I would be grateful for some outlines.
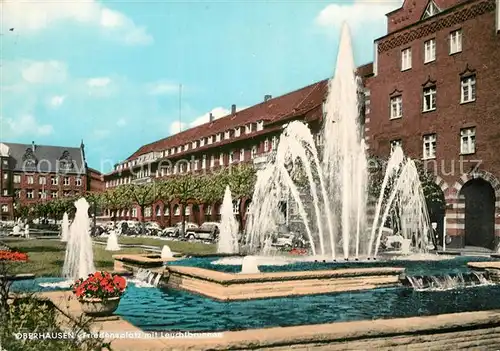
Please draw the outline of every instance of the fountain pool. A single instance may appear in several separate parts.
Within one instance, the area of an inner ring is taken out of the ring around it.
[[[488,285],[446,290],[420,291],[405,287],[373,289],[364,291],[253,300],[222,302],[184,291],[156,287],[142,288],[131,283],[122,299],[117,314],[136,326],[144,330],[169,331],[221,331],[251,329],[279,326],[305,325],[336,322],[433,315],[448,313],[500,309],[500,300],[490,298],[500,293],[500,285]],[[404,265],[407,269],[408,274],[417,275],[421,273],[443,275],[452,272],[467,272],[467,262],[476,261],[488,261],[486,258],[457,257],[452,259],[432,262],[414,261],[397,261],[399,265]],[[41,284],[46,287],[40,287],[40,283],[60,282],[60,278],[40,278],[35,280],[17,281],[13,283],[13,290],[48,291],[56,289],[54,284]],[[171,264],[190,264],[198,266],[211,265],[215,258],[180,260]],[[260,266],[261,270],[284,269],[305,269],[306,262],[297,265],[277,266]],[[226,265],[224,269],[239,271],[239,267]],[[387,262],[372,262],[370,264],[384,264]],[[351,267],[357,263],[348,263]]]

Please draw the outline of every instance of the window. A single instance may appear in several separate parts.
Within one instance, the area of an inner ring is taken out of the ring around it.
[[[264,152],[267,152],[269,148],[269,140],[266,138],[264,142]]]
[[[63,194],[64,197],[68,197],[71,196],[71,192],[69,191],[64,191]]]
[[[244,161],[245,157],[245,150],[243,147],[241,150],[240,148],[240,154],[239,159],[240,163],[242,161]]]
[[[450,33],[450,55],[453,54],[458,53],[462,51],[462,30],[457,30]]]
[[[229,164],[234,163],[234,152],[232,151],[230,151],[229,156],[229,161],[227,162],[231,163]]]
[[[198,161],[199,160],[195,159],[193,161],[193,168],[194,170],[198,170]]]
[[[39,176],[39,185],[45,185],[46,183],[46,178],[41,176],[40,178]]]
[[[8,196],[8,192],[9,194],[8,189],[3,189],[2,195],[4,196]]]
[[[317,133],[319,134],[316,134],[316,142],[317,146],[322,146],[323,144],[323,135],[321,133]]]
[[[147,217],[151,217],[151,207],[146,207],[144,212],[144,216]]]
[[[192,149],[195,149],[197,146],[197,141],[193,141],[192,144]]]
[[[425,112],[432,111],[436,109],[436,87],[428,87],[430,88],[425,88],[423,92],[423,112]]]
[[[58,178],[56,177],[51,177],[51,184],[54,185],[58,185]]]
[[[220,153],[219,158],[219,165],[222,166],[224,165],[224,154],[222,153]]]
[[[16,198],[20,198],[21,197],[21,193],[19,189],[15,189],[17,190],[14,190],[14,195]]]
[[[132,216],[133,218],[137,218],[137,208],[133,207],[135,208],[132,208]]]
[[[78,177],[78,178],[75,179],[75,182],[76,186],[81,186],[82,184],[82,179]]]
[[[395,139],[397,140],[393,140],[390,142],[391,152],[393,152],[396,147],[402,147],[402,140],[400,139]]]
[[[275,150],[277,148],[278,138],[275,136],[273,136],[272,139],[272,150]]]
[[[472,128],[467,128],[461,129],[461,139],[460,143],[461,147],[461,151],[460,149],[461,154],[471,154],[475,153],[475,127],[470,127]]]
[[[26,193],[26,198],[29,199],[33,199],[34,197],[34,190],[27,190]]]
[[[4,159],[2,162],[3,166],[8,166],[9,164],[7,159]]]
[[[238,201],[233,201],[233,214],[239,214],[239,205]]]
[[[401,71],[403,71],[408,70],[412,68],[412,55],[411,48],[407,48],[407,49],[402,50],[401,57]]]
[[[209,136],[208,139],[207,144],[209,144],[209,145],[213,143],[213,136]]]
[[[179,216],[180,214],[180,209],[179,205],[175,205],[174,207],[174,211],[173,212],[174,216]]]
[[[69,177],[65,177],[64,179],[64,183],[62,183],[66,186],[69,186],[70,185],[70,181]]]
[[[390,118],[392,119],[401,118],[402,116],[402,96],[395,96],[390,99],[391,109]]]
[[[52,199],[53,198],[57,198],[58,196],[58,192],[56,191],[52,191],[51,194]]]
[[[3,179],[6,180],[8,179],[8,173],[3,173]]]
[[[215,157],[216,156],[212,155],[210,161],[210,166],[212,169],[215,165]]]
[[[245,127],[245,133],[247,134],[251,133],[252,129],[252,125],[251,124],[247,124]]]
[[[185,208],[185,215],[187,216],[191,214],[191,207],[188,205],[186,205]]]
[[[428,63],[434,61],[436,58],[436,40],[434,39],[430,39],[424,43],[424,51],[425,55],[424,59],[424,63]]]
[[[211,215],[212,213],[212,207],[210,205],[206,205],[208,206],[205,208],[205,215]]]
[[[202,169],[205,169],[206,167],[206,155],[203,155],[202,160]]]
[[[16,183],[20,183],[21,181],[21,176],[19,175],[14,175],[13,178],[13,182]]]
[[[229,139],[231,135],[230,131],[228,130],[229,131],[225,131],[224,139],[225,137],[225,139]]]
[[[221,140],[221,135],[223,134],[219,133],[216,135],[216,142],[220,142]]]
[[[253,146],[251,150],[251,158],[254,159],[256,157],[257,153],[257,146]]]
[[[39,191],[38,194],[40,199],[45,199],[47,198],[47,194],[46,191]]]
[[[422,18],[423,19],[425,19],[433,16],[440,12],[439,8],[436,5],[433,1],[430,1],[426,9]]]
[[[423,159],[431,159],[436,157],[436,134],[428,134],[430,135],[425,135],[423,138]]]
[[[241,129],[242,128],[238,127],[236,128],[235,129],[235,137],[240,137],[241,133]]]
[[[468,76],[470,77],[462,78],[461,81],[461,103],[466,103],[471,102],[476,100],[476,77],[474,76]]]
[[[190,150],[189,149],[189,144],[185,144],[184,147],[184,151]]]
[[[4,213],[9,212],[9,210],[8,205],[4,205],[6,204],[2,205],[2,212]]]
[[[263,126],[264,122],[263,121],[259,121],[258,123],[257,121],[256,130],[259,131],[263,130]]]
[[[32,176],[27,176],[27,184],[34,184],[34,177]]]

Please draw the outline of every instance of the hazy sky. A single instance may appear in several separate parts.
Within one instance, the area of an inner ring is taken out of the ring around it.
[[[72,146],[78,146],[84,139],[89,166],[99,169],[106,164],[104,171],[109,171],[109,164],[123,160],[143,145],[179,131],[179,84],[182,84],[181,117],[183,128],[208,121],[208,114],[211,110],[216,117],[225,116],[233,103],[241,108],[261,102],[266,94],[277,96],[331,76],[334,68],[340,25],[344,19],[351,25],[356,63],[362,64],[373,61],[373,40],[386,33],[386,13],[401,6],[401,1],[278,1],[79,1],[54,1],[42,0],[26,2],[5,0],[2,10],[3,24],[1,29],[2,51],[2,72],[0,114],[0,141]]]

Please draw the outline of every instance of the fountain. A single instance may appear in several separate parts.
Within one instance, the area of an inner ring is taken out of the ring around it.
[[[174,257],[172,252],[169,246],[168,245],[164,245],[161,252],[161,258],[164,259],[170,259]]]
[[[322,133],[323,148],[316,147],[314,138],[306,123],[294,121],[285,126],[274,157],[258,175],[247,222],[245,244],[250,254],[262,254],[268,238],[275,235],[277,226],[283,222],[283,215],[279,209],[281,203],[294,204],[312,255],[335,260],[339,254],[343,259],[378,256],[385,224],[390,218],[393,223],[392,230],[404,239],[406,254],[426,252],[430,225],[424,195],[415,163],[410,158],[405,158],[401,147],[396,147],[390,157],[375,210],[375,218],[370,226],[366,219],[368,196],[368,163],[360,118],[359,90],[360,82],[356,75],[348,26],[343,26],[334,79],[329,82]]]
[[[86,278],[89,274],[94,272],[95,270],[93,259],[93,254],[92,241],[90,235],[89,215],[88,214],[89,205],[85,198],[79,198],[74,204],[76,208],[76,212],[74,220],[70,227],[68,242],[66,248],[66,252],[63,270],[63,277],[73,280],[81,278]]]
[[[221,221],[219,238],[217,252],[220,253],[225,253],[234,254],[239,252],[238,235],[238,231],[239,227],[238,222],[235,217],[233,211],[233,202],[231,192],[228,185],[225,190],[224,196],[221,209]]]
[[[163,275],[163,272],[154,272],[150,270],[142,268],[138,268],[135,274],[134,278],[129,280],[134,283],[136,287],[140,288],[153,287],[157,287]]]
[[[111,230],[107,240],[107,245],[105,249],[107,251],[118,251],[121,249],[118,243],[118,240],[116,232],[113,230]]]
[[[69,231],[69,220],[67,212],[65,212],[63,216],[63,218],[61,228],[61,241],[66,242],[68,241]]]
[[[245,256],[242,261],[242,266],[241,273],[244,274],[253,274],[260,273],[260,271],[258,267],[258,258],[253,256]]]

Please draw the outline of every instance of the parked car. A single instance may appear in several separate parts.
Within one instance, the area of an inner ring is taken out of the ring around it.
[[[204,240],[217,241],[220,231],[220,223],[216,222],[204,222],[200,227],[196,228],[191,228],[186,230],[185,238],[189,240]]]
[[[179,238],[183,238],[184,236],[185,235],[181,235],[182,227],[182,222],[178,222],[175,226],[171,227],[165,227],[161,233],[161,236],[165,236]],[[190,222],[186,222],[185,225],[185,231],[187,231],[191,229],[198,228],[198,225],[194,223]]]
[[[160,234],[162,230],[158,223],[154,222],[146,222],[145,225],[145,234],[147,235],[151,235],[156,236]]]

